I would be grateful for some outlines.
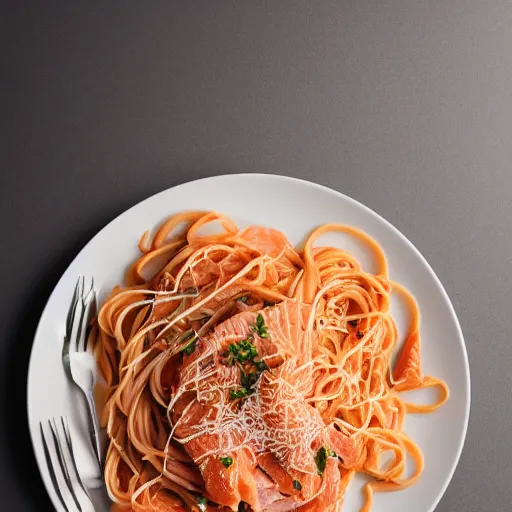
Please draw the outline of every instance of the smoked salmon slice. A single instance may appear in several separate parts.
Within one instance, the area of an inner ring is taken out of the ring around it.
[[[397,384],[395,388],[398,391],[403,391],[413,389],[422,385],[422,378],[420,364],[420,339],[419,334],[416,330],[407,339],[398,358],[393,374],[393,378]]]
[[[325,510],[338,500],[341,481],[339,456],[346,467],[358,460],[359,453],[352,439],[324,423],[318,411],[305,400],[313,385],[312,364],[297,357],[301,352],[311,307],[290,299],[256,312],[247,311],[234,315],[214,328],[212,333],[198,341],[193,352],[184,356],[179,382],[173,400],[174,435],[198,466],[204,481],[205,494],[209,499],[235,511],[242,500],[255,511],[284,512],[289,510],[318,511]],[[259,368],[249,390],[241,385],[251,364]],[[322,449],[326,459],[320,469],[317,458]],[[249,347],[252,359],[244,353],[240,347]]]
[[[250,226],[241,233],[240,238],[246,242],[247,247],[261,254],[267,254],[272,257],[275,257],[279,255],[288,247],[292,247],[285,235],[281,232],[275,229],[256,226]]]

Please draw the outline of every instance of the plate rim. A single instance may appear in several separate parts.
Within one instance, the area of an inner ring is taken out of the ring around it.
[[[70,267],[74,264],[82,252],[86,250],[100,234],[110,227],[114,223],[134,209],[139,207],[146,202],[150,202],[155,198],[172,190],[192,185],[199,182],[236,179],[247,177],[253,177],[300,183],[304,185],[335,196],[365,210],[379,219],[418,257],[434,280],[449,308],[449,313],[453,320],[458,336],[457,341],[462,349],[465,383],[465,410],[463,426],[456,453],[445,481],[439,489],[437,496],[428,512],[433,512],[444,495],[452,479],[460,460],[467,436],[471,406],[471,381],[469,361],[465,339],[453,304],[441,281],[430,264],[409,238],[384,217],[374,210],[361,202],[339,191],[324,185],[304,179],[271,173],[227,173],[190,180],[164,189],[137,202],[113,218],[94,234],[77,252],[72,260],[63,271],[48,297],[39,318],[37,326],[32,339],[32,343],[27,370],[27,383],[26,400],[28,429],[34,455],[43,485],[53,505],[57,506],[55,500],[46,485],[43,474],[47,469],[42,464],[36,453],[36,438],[37,434],[32,427],[30,405],[32,368],[34,364],[34,348],[37,340],[40,336],[42,321],[59,286]]]

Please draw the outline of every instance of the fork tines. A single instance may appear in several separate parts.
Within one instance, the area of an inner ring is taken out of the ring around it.
[[[82,504],[86,499],[90,504],[90,499],[79,475],[75,460],[71,438],[68,423],[66,417],[61,417],[57,419],[53,418],[49,419],[46,429],[40,421],[41,436],[46,460],[51,479],[56,493],[62,505],[67,512],[77,511],[82,512]],[[49,433],[45,435],[45,430]]]
[[[66,322],[66,334],[65,338],[74,345],[75,350],[82,352],[86,349],[86,333],[89,321],[96,313],[96,307],[97,303],[96,292],[94,288],[94,278],[91,278],[90,285],[86,287],[85,278],[82,276],[77,280],[70,307],[68,311]]]

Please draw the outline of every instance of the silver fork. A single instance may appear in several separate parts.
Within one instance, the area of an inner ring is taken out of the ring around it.
[[[79,512],[84,512],[84,499],[86,504],[85,510],[94,510],[94,506],[89,493],[85,487],[81,479],[76,465],[70,433],[67,418],[61,417],[57,420],[54,418],[48,420],[48,426],[49,436],[45,435],[43,424],[40,421],[40,429],[44,452],[51,479],[56,493],[66,512],[78,511]]]
[[[95,362],[92,354],[87,352],[87,341],[88,327],[92,318],[96,313],[97,306],[96,293],[94,289],[94,279],[91,280],[90,286],[86,288],[84,277],[80,277],[77,282],[72,301],[67,317],[65,335],[62,354],[63,365],[68,376],[84,394],[88,409],[88,424],[90,437],[100,468],[102,463],[99,426],[95,408],[93,391]]]

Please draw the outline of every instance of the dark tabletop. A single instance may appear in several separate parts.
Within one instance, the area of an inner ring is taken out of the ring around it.
[[[453,302],[465,334],[472,375],[472,409],[466,446],[452,482],[437,509],[442,512],[511,510],[512,446],[508,436],[512,422],[510,367],[512,360],[510,292],[512,277],[512,3],[508,0],[244,1],[80,2],[4,2],[0,12],[0,73],[2,145],[0,199],[2,293],[0,297],[0,509],[40,511],[50,506],[35,465],[26,424],[26,372],[33,334],[44,303],[62,272],[86,241],[108,221],[143,198],[184,181],[223,173],[268,172],[306,178],[344,192],[379,212],[412,240],[436,270]]]

